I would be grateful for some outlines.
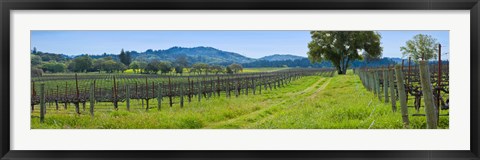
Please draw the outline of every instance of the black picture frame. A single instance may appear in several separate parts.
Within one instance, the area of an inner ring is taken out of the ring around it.
[[[298,1],[292,0],[63,0],[0,0],[1,12],[1,20],[0,67],[0,93],[0,158],[5,159],[211,159],[215,158],[222,159],[342,159],[480,159],[479,137],[480,125],[479,98],[478,94],[479,68],[480,57],[479,28],[480,5],[478,0],[302,0]],[[470,91],[471,95],[470,118],[470,150],[458,150],[430,151],[426,150],[416,151],[412,150],[406,151],[305,151],[255,151],[251,150],[243,151],[208,151],[204,150],[186,151],[92,151],[85,150],[79,151],[19,151],[10,149],[10,90],[10,73],[10,30],[10,11],[15,10],[98,10],[155,10],[159,9],[164,10],[182,9],[193,10],[274,10],[278,9],[299,10],[348,10],[352,9],[359,10],[470,10],[470,42],[471,86]]]

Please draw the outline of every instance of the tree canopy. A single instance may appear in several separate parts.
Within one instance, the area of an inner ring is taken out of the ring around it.
[[[65,64],[56,62],[47,62],[49,63],[45,63],[42,65],[42,69],[44,72],[57,73],[63,72],[67,69],[66,68]]]
[[[131,52],[126,51],[128,52],[124,52],[124,50],[122,49],[120,54],[119,55],[120,62],[127,66],[129,66],[132,60],[130,53]]]
[[[70,71],[77,72],[85,72],[91,68],[93,64],[93,62],[92,58],[87,55],[83,55],[85,56],[79,56],[72,60],[68,66],[68,68]]]
[[[171,72],[173,68],[171,62],[165,61],[163,61],[159,63],[158,66],[158,67],[162,74],[165,74],[170,72],[170,70]]]
[[[230,65],[229,64],[229,68],[235,73],[242,72],[243,70],[243,66],[239,64],[234,63]]]
[[[308,45],[309,50],[307,53],[309,58],[312,63],[316,62],[320,62],[324,60],[329,60],[336,68],[339,74],[346,74],[347,69],[353,61],[358,59],[362,59],[362,51],[369,55],[369,57],[380,57],[383,49],[380,44],[381,35],[376,32],[372,31],[310,31],[312,40]]]
[[[436,39],[429,35],[420,34],[416,35],[415,35],[412,39],[407,41],[405,46],[400,47],[400,51],[402,51],[403,56],[410,57],[416,62],[420,60],[428,60],[433,58],[437,58],[438,46],[439,44]]]

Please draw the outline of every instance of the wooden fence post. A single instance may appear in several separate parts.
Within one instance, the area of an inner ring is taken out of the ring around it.
[[[198,87],[198,92],[197,96],[198,98],[198,102],[201,102],[201,97],[202,91],[201,87],[202,88],[201,80],[198,80],[197,85],[198,85],[197,89]]]
[[[381,97],[380,82],[380,77],[378,71],[379,70],[375,71],[375,78],[376,76],[375,80],[376,80],[375,84],[376,88],[377,96],[379,100],[380,101],[381,101]]]
[[[431,87],[430,75],[427,62],[429,61],[420,61],[420,78],[422,90],[423,98],[424,96],[425,110],[427,122],[427,128],[430,129],[436,129],[437,125],[436,108],[433,97],[432,86]]]
[[[394,71],[393,69],[389,69],[388,72],[389,83],[390,93],[390,98],[392,105],[392,111],[395,112],[396,112],[397,108],[396,107],[396,99],[395,90],[394,75]]]
[[[383,84],[384,98],[384,102],[387,103],[389,102],[388,95],[389,97],[388,92],[388,83],[391,83],[388,80],[387,76],[388,72],[389,71],[385,69],[384,71],[383,69]]]
[[[259,87],[259,94],[262,94],[262,85],[263,81],[261,73],[260,75],[259,82],[260,80],[259,85],[258,89]]]
[[[239,82],[237,78],[235,86],[235,96],[238,97],[239,95]]]
[[[76,99],[74,101],[75,106],[75,110],[77,114],[80,114],[79,102],[80,98],[79,100],[79,94],[78,81],[77,74],[75,74],[75,78],[76,90]]]
[[[227,98],[230,98],[230,79],[228,78],[226,82],[225,80],[225,89],[226,91],[225,90],[226,94],[225,92]]]
[[[255,81],[253,77],[252,76],[251,82],[252,80],[252,89],[253,93],[251,94],[255,95],[256,94],[256,90]]]
[[[376,93],[375,94],[374,83],[374,79],[373,72],[371,71],[368,72],[369,76],[369,87],[370,91],[374,92],[375,95]]]
[[[126,92],[125,99],[126,97],[126,105],[127,111],[130,111],[130,88],[127,83],[125,90]]]
[[[405,90],[403,73],[400,66],[396,65],[398,66],[395,66],[395,71],[396,75],[397,85],[399,97],[399,102],[400,100],[402,118],[404,125],[405,128],[411,128],[409,127],[409,123],[408,110],[406,100],[406,94]]]
[[[68,104],[67,100],[68,88],[68,84],[69,83],[65,82],[65,87],[64,102],[64,109],[67,110]]]
[[[58,112],[59,108],[58,102],[59,94],[59,87],[57,84],[56,88],[57,86],[56,91],[56,96],[55,101],[56,109]]]
[[[94,118],[94,112],[95,96],[95,80],[94,83],[91,84],[90,91],[90,104],[89,111],[90,109],[91,118]]]
[[[192,95],[193,91],[192,93],[193,83],[193,79],[192,81],[188,80],[188,101],[190,104],[191,101]]]
[[[46,84],[42,83],[40,85],[40,123],[43,123],[44,121],[45,112],[46,108],[44,107],[46,107],[45,100],[45,85]]]
[[[180,86],[179,85],[180,93],[180,107],[183,108],[184,104],[184,93],[183,88],[184,90],[183,84],[179,84]]]
[[[249,77],[245,77],[245,95],[249,96],[248,95],[249,89],[248,78]]]
[[[160,110],[161,110],[162,96],[163,88],[163,84],[159,83],[157,94],[157,109]]]
[[[173,105],[172,94],[172,88],[171,79],[169,75],[168,80],[169,91],[168,94],[170,107],[174,106]]]

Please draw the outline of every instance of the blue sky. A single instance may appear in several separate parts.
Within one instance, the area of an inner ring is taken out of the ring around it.
[[[96,55],[106,53],[119,54],[121,49],[138,51],[142,52],[148,49],[167,49],[174,46],[187,47],[207,46],[216,48],[221,50],[235,52],[248,57],[257,58],[274,54],[291,54],[306,57],[308,49],[307,45],[310,40],[310,36],[309,31],[31,31],[31,48],[36,47],[39,51],[55,53],[62,53],[67,55],[90,54]],[[429,34],[438,40],[442,45],[442,53],[449,53],[449,31],[378,31],[382,35],[383,57],[402,57],[400,50],[401,46],[405,45],[405,42],[417,34]],[[442,57],[449,57],[444,54]]]

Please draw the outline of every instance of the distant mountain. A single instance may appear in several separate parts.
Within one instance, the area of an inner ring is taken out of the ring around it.
[[[255,61],[255,59],[243,56],[237,53],[225,51],[210,47],[195,47],[191,48],[179,47],[173,47],[166,50],[152,50],[150,49],[140,53],[134,51],[130,52],[133,60],[146,61],[150,61],[155,59],[163,61],[175,61],[176,57],[185,56],[190,63],[200,63],[198,62],[212,64],[235,63],[246,63]]]
[[[401,58],[387,57],[388,58],[393,61],[397,63],[401,63],[402,61],[402,59]]]
[[[131,51],[124,51],[130,53],[133,61],[140,61],[149,62],[155,60],[163,61],[167,61],[174,62],[178,57],[185,56],[190,64],[198,63],[217,64],[245,63],[254,62],[257,59],[246,57],[237,53],[232,52],[224,51],[211,47],[205,47],[201,46],[199,47],[188,48],[184,47],[174,47],[164,50],[155,50],[149,49],[143,52]],[[106,53],[99,55],[88,55],[95,59],[110,57],[117,60],[119,59],[118,54],[107,54]]]
[[[241,64],[245,67],[286,67],[284,66],[293,67],[334,67],[329,61],[324,61],[320,63],[311,63],[309,59],[305,57],[285,54],[276,54],[263,57],[258,59],[250,58],[234,52],[224,51],[215,48],[202,46],[200,47],[187,48],[185,47],[174,47],[164,50],[155,50],[149,49],[143,52],[131,51],[127,51],[131,56],[133,61],[139,61],[150,62],[154,60],[175,62],[174,61],[179,57],[185,56],[189,64],[202,63],[213,64],[217,64],[225,66],[233,63],[237,63]],[[383,57],[369,62],[357,60],[353,61],[349,67],[356,68],[356,67],[375,66],[382,66],[402,63],[402,58],[395,58]],[[43,61],[55,60],[58,61],[67,61],[78,56],[68,56],[63,54],[47,53],[37,52],[39,53],[31,53],[41,57]],[[119,60],[118,54],[111,54],[103,53],[105,54],[93,55],[88,55],[94,59],[109,57],[115,60]]]
[[[272,61],[278,61],[293,60],[302,59],[306,59],[306,57],[296,56],[297,55],[281,54],[273,54],[275,55],[264,56],[266,57],[259,58],[259,60]]]

